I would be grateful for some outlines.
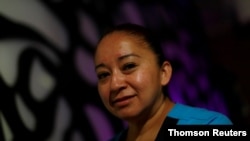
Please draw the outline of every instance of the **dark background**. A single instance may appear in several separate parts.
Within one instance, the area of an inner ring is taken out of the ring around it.
[[[248,1],[240,0],[151,0],[147,1],[139,0],[123,0],[119,1],[111,0],[104,1],[100,0],[81,0],[76,1],[46,0],[36,1],[30,0],[20,1],[16,0],[10,1],[2,0],[0,4],[0,135],[0,141],[19,141],[23,140],[50,141],[105,141],[123,128],[125,123],[114,117],[106,111],[99,98],[96,86],[97,80],[94,71],[93,55],[96,44],[102,33],[110,26],[126,22],[136,23],[153,29],[161,43],[165,56],[171,61],[174,68],[173,77],[166,91],[174,101],[198,107],[202,107],[224,113],[237,125],[248,125],[250,121],[249,97],[250,89],[250,60],[249,49],[250,41],[249,22],[250,13]]]

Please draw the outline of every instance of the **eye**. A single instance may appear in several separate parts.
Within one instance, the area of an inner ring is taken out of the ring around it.
[[[109,73],[107,72],[101,72],[103,73],[98,73],[98,75],[97,76],[99,80],[104,79],[108,76],[109,76]]]
[[[136,67],[136,64],[134,63],[127,63],[123,65],[122,70],[127,71],[125,70],[130,70]]]

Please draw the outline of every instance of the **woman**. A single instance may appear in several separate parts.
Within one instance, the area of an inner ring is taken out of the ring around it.
[[[152,140],[162,140],[167,125],[198,125],[227,124],[229,125],[233,123],[224,115],[213,111],[209,111],[205,109],[197,108],[171,101],[168,96],[164,94],[163,87],[169,83],[172,73],[172,68],[170,62],[164,60],[160,47],[154,40],[151,33],[145,28],[141,26],[133,24],[123,24],[115,27],[104,35],[98,43],[95,54],[95,68],[98,79],[98,88],[99,94],[106,108],[114,115],[128,123],[128,128],[113,138],[113,140],[139,141]]]

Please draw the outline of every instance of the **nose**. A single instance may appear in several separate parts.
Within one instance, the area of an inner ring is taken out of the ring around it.
[[[117,94],[118,93],[123,89],[126,88],[125,74],[122,73],[118,71],[114,71],[112,75],[111,81],[110,83],[110,87],[111,93]]]

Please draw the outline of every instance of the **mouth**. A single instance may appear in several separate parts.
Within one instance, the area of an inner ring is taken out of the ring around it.
[[[133,96],[126,96],[119,98],[115,99],[112,101],[112,105],[120,107],[124,107],[124,106],[128,105],[135,96],[136,95],[131,95]]]

